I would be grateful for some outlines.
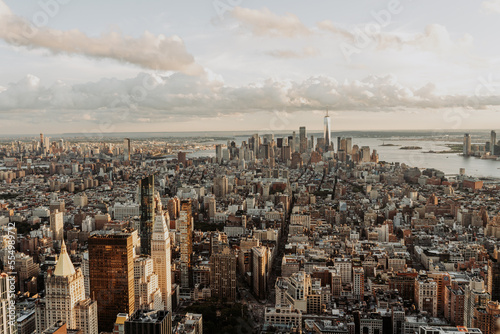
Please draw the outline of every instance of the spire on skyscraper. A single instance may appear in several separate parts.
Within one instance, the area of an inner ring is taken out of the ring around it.
[[[62,242],[61,251],[59,257],[59,258],[55,267],[54,274],[56,276],[62,276],[64,277],[74,275],[76,271],[75,270],[74,266],[67,252],[66,246],[64,241]]]

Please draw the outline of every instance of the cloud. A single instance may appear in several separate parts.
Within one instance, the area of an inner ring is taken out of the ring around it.
[[[300,20],[296,15],[290,13],[280,16],[272,12],[266,8],[259,10],[255,10],[247,8],[235,7],[230,14],[238,21],[241,27],[250,31],[255,35],[260,36],[275,36],[292,38],[295,37],[309,35],[311,32]]]
[[[388,49],[401,50],[406,47],[426,52],[431,52],[441,55],[469,52],[473,45],[473,39],[471,35],[467,34],[458,39],[453,39],[445,26],[437,24],[428,24],[422,33],[403,33],[387,32],[376,22],[366,25],[357,25],[349,29],[340,27],[330,20],[321,21],[316,23],[317,29],[307,27],[297,16],[290,13],[280,16],[265,8],[257,10],[239,7],[235,7],[230,14],[238,21],[240,26],[258,36],[295,38],[304,37],[308,38],[312,35],[323,37],[325,32],[334,36],[337,41],[328,41],[335,43],[346,42],[353,47],[363,49],[368,47],[377,50],[384,50]],[[273,57],[284,58],[303,58],[304,54],[288,50],[272,50],[267,53]],[[490,7],[494,3],[500,10],[500,0],[491,0]],[[378,30],[369,26],[379,26],[378,32],[371,32]]]
[[[327,31],[334,34],[351,41],[353,42],[357,39],[354,33],[349,31],[348,30],[337,27],[332,21],[328,20],[324,20],[317,23],[317,26],[322,30]]]
[[[377,38],[378,42],[378,47],[382,49],[387,48],[392,48],[399,49],[406,46],[414,47],[423,51],[434,52],[440,54],[447,54],[466,51],[472,48],[473,43],[473,39],[471,35],[465,34],[462,38],[455,40],[452,39],[446,27],[438,24],[428,24],[425,28],[423,33],[415,34],[406,38],[392,34],[379,34]]]
[[[473,97],[461,95],[437,95],[435,86],[431,83],[417,89],[400,84],[394,76],[370,76],[362,80],[347,81],[340,83],[333,78],[324,76],[315,76],[299,82],[293,81],[268,80],[243,86],[227,86],[219,77],[206,75],[194,76],[178,73],[168,76],[162,76],[155,74],[141,73],[136,77],[122,80],[116,79],[102,79],[98,81],[72,85],[58,82],[51,86],[44,86],[37,77],[30,75],[19,81],[8,85],[4,91],[0,92],[0,119],[17,120],[34,123],[49,120],[56,122],[108,122],[114,124],[141,122],[161,122],[223,116],[264,111],[286,110],[292,112],[330,109],[341,112],[358,111],[383,111],[412,110],[425,108],[438,110],[442,108],[461,107],[483,109],[500,105],[500,95]]]
[[[177,36],[155,35],[146,31],[139,39],[116,32],[105,33],[98,37],[90,37],[78,30],[62,31],[42,26],[38,27],[25,19],[14,14],[10,10],[2,0],[0,0],[0,38],[12,45],[30,48],[41,48],[49,50],[54,53],[63,53],[73,55],[81,55],[98,59],[112,59],[122,62],[136,65],[148,69],[168,71],[179,71],[193,75],[200,75],[203,71],[202,67],[196,63],[193,56],[187,52],[184,42]]]
[[[488,1],[483,1],[481,5],[484,10],[496,13],[500,13],[500,0],[490,0]]]
[[[312,47],[304,47],[300,52],[289,50],[274,50],[267,52],[267,54],[273,57],[278,58],[286,58],[290,59],[295,58],[304,58],[313,57],[319,55],[319,51],[316,48]]]

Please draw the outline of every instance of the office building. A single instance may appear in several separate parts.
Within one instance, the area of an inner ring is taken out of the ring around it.
[[[193,251],[192,238],[193,229],[192,208],[191,200],[182,200],[180,206],[180,215],[179,219],[180,229],[180,256],[181,286],[186,292],[190,292],[190,288],[192,287],[192,255]]]
[[[498,332],[500,317],[500,304],[496,301],[489,301],[485,307],[479,307],[474,310],[473,327],[477,328],[482,331],[483,334],[494,334]]]
[[[267,298],[267,289],[269,266],[269,256],[267,247],[263,246],[252,247],[252,286],[254,294],[257,298],[262,300]]]
[[[98,304],[98,317],[99,331],[112,331],[117,313],[126,313],[130,315],[134,312],[135,304],[134,275],[134,249],[133,236],[130,230],[125,230],[120,232],[100,234],[95,234],[90,237],[88,241],[89,253],[89,263],[90,285],[91,296],[97,300]]]
[[[353,269],[353,294],[354,298],[359,300],[363,300],[364,296],[364,271],[362,267],[356,267],[354,268]]]
[[[183,165],[183,167],[186,167],[187,163],[187,157],[186,152],[179,151],[178,154],[178,159],[177,157],[178,163]]]
[[[488,292],[492,301],[500,301],[500,263],[495,259],[490,259],[488,262]]]
[[[415,285],[415,302],[417,306],[418,310],[428,312],[429,315],[433,317],[437,317],[438,311],[438,286],[437,282],[433,280],[426,277],[419,277]]]
[[[228,192],[228,178],[224,175],[216,177],[215,176],[213,183],[213,192],[215,196],[219,198],[224,197],[225,197]]]
[[[63,212],[61,212],[57,209],[56,209],[50,213],[50,228],[52,232],[52,239],[55,241],[63,241],[64,233],[64,221]]]
[[[168,213],[164,215],[160,207],[155,217],[155,223],[153,227],[153,231],[151,243],[151,255],[154,265],[154,271],[158,276],[158,284],[162,295],[162,299],[164,303],[165,310],[172,312],[172,304],[171,299],[172,292],[171,269],[171,244],[169,230],[170,221]]]
[[[216,297],[220,300],[230,301],[232,302],[236,301],[236,272],[237,258],[233,251],[226,245],[221,251],[215,252],[210,256],[210,285],[212,293],[212,297]]]
[[[123,141],[124,148],[124,152],[123,157],[124,155],[124,161],[130,161],[131,155],[131,142],[129,138],[124,138],[124,143]]]
[[[471,138],[470,134],[466,133],[464,136],[463,143],[463,154],[464,156],[468,156],[470,155],[472,151],[471,150]]]
[[[161,310],[138,310],[128,319],[124,323],[125,334],[172,334],[172,326],[171,313],[167,311]]]
[[[303,153],[307,151],[307,138],[306,127],[300,127],[299,130],[299,149],[300,153]]]
[[[68,328],[81,330],[83,334],[98,334],[97,303],[89,298],[85,296],[84,277],[80,268],[75,269],[68,255],[65,243],[62,242],[61,252],[53,273],[48,273],[45,283],[45,303],[37,306],[46,308],[38,313],[46,315],[43,323],[46,325],[53,324],[59,321],[65,322]],[[37,333],[46,329],[44,328],[37,328]]]
[[[10,290],[10,281],[15,278],[13,276],[9,276],[5,273],[1,273],[0,276],[0,334],[16,334],[16,312],[15,307],[13,303],[13,296]]]
[[[152,227],[154,220],[155,211],[154,190],[154,175],[150,175],[140,180],[139,184],[140,188],[140,193],[141,205],[140,209],[141,213],[140,230],[141,250],[141,254],[146,255],[151,255],[151,243]]]
[[[324,119],[324,136],[323,134],[324,142],[324,146],[325,144],[324,150],[325,152],[329,151],[329,149],[331,145],[331,120],[329,115],[328,114],[328,110]]]
[[[164,306],[161,292],[158,285],[158,276],[154,271],[152,258],[145,256],[140,256],[134,260],[134,286],[135,304],[134,309],[137,310],[141,309],[160,310],[164,310]]]
[[[465,286],[464,297],[464,326],[468,327],[472,327],[473,325],[474,310],[479,307],[485,307],[490,300],[490,294],[486,291],[483,279],[474,278]]]
[[[497,153],[495,149],[496,144],[497,145],[496,133],[493,129],[491,132],[490,143],[490,151],[491,155],[495,155]]]

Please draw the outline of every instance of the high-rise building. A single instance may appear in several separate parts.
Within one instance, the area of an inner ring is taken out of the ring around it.
[[[123,142],[124,148],[124,161],[130,161],[131,155],[131,142],[129,138],[124,138],[124,144]]]
[[[233,251],[227,246],[220,251],[212,254],[210,258],[210,284],[212,293],[212,297],[218,298],[222,300],[232,301],[236,301],[236,270],[237,258]]]
[[[253,281],[252,283],[253,291],[257,298],[262,299],[266,299],[268,278],[269,266],[269,256],[267,247],[263,246],[252,247],[252,277]]]
[[[346,140],[346,154],[351,154],[352,152],[352,139],[351,137],[347,137]]]
[[[187,161],[187,157],[186,152],[179,151],[178,154],[178,159],[177,157],[178,163],[183,165],[183,167],[186,167]]]
[[[418,310],[428,312],[429,316],[435,317],[437,316],[438,306],[438,286],[437,282],[433,280],[426,277],[419,277],[415,285],[415,300]]]
[[[85,334],[98,334],[98,329],[97,302],[85,297],[84,278],[81,268],[75,269],[68,255],[65,243],[62,242],[61,252],[53,273],[48,273],[45,283],[45,304],[39,304],[38,307],[45,307],[44,311],[38,313],[45,315],[44,325],[49,325],[61,321],[65,322],[70,329],[79,329]],[[46,329],[44,328],[37,328],[37,333]]]
[[[40,133],[40,147],[42,154],[44,151],[44,138],[43,133]]]
[[[9,276],[5,273],[1,273],[0,276],[0,333],[5,334],[15,334],[17,322],[16,321],[16,310],[14,305],[10,288],[10,281],[15,278],[13,276]]]
[[[90,289],[92,297],[96,299],[98,303],[98,316],[99,332],[104,331],[108,332],[112,331],[115,320],[118,313],[127,313],[130,315],[134,312],[135,302],[134,277],[134,249],[133,236],[130,230],[125,230],[120,232],[101,234],[94,234],[88,239],[89,255]]]
[[[324,119],[324,136],[323,134],[324,142],[324,146],[325,144],[324,150],[325,152],[329,151],[329,150],[331,143],[331,120],[328,114],[328,110]]]
[[[146,255],[151,255],[151,242],[152,226],[154,222],[155,209],[154,192],[154,175],[150,175],[140,180],[140,191],[141,205],[140,209],[141,213],[140,229],[141,249],[141,254]]]
[[[471,138],[470,134],[466,133],[464,136],[463,143],[463,154],[464,156],[468,156],[470,155],[472,151],[471,150]]]
[[[52,238],[53,240],[62,241],[64,236],[63,227],[64,229],[64,223],[63,212],[61,212],[57,209],[56,209],[50,213],[50,228],[53,234]]]
[[[155,310],[137,310],[124,324],[125,334],[172,334],[172,326],[171,313],[163,310],[159,311]]]
[[[164,305],[161,292],[158,285],[158,275],[154,272],[153,259],[147,256],[140,256],[134,260],[134,286],[135,304],[134,309],[137,310],[141,309],[164,310]]]
[[[451,285],[451,279],[450,275],[446,272],[432,272],[428,274],[428,277],[434,280],[437,284],[437,299],[438,297],[437,312],[438,316],[443,316],[444,312],[445,304],[445,294],[447,290],[445,287]]]
[[[151,243],[151,255],[154,265],[154,271],[158,276],[158,283],[166,311],[172,312],[172,306],[171,297],[172,293],[171,270],[171,244],[169,230],[170,221],[168,214],[164,215],[160,208],[155,217],[155,223],[153,227],[153,231]]]
[[[480,329],[483,334],[495,334],[498,329],[498,324],[500,320],[500,304],[496,301],[491,301],[487,303],[486,307],[479,307],[474,310],[473,323],[473,327]]]
[[[181,288],[188,290],[192,287],[192,255],[193,251],[192,238],[193,229],[192,208],[191,200],[181,200],[179,221],[180,225],[180,253]]]
[[[342,283],[352,283],[352,262],[350,258],[335,258],[334,261],[334,267],[338,270],[336,271],[340,274],[342,281]]]
[[[492,259],[488,261],[488,292],[492,301],[500,301],[500,262],[494,259]]]
[[[300,153],[303,153],[307,151],[307,138],[306,127],[300,127],[299,130],[299,137]]]
[[[496,133],[493,129],[491,132],[490,147],[490,151],[491,155],[495,155],[496,151],[495,150],[496,143],[497,145]]]
[[[222,160],[222,146],[221,144],[217,144],[216,147],[216,162],[220,164]]]
[[[359,300],[363,300],[364,296],[364,271],[362,267],[356,267],[354,268],[353,269],[353,292],[354,298]]]
[[[490,294],[486,291],[483,280],[478,278],[474,278],[465,286],[464,297],[464,327],[472,327],[473,325],[474,310],[478,307],[485,307],[490,300]]]
[[[214,178],[213,189],[214,195],[217,197],[225,197],[228,192],[228,178],[224,175],[222,175]]]

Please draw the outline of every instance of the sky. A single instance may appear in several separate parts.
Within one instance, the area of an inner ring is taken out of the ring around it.
[[[500,122],[500,45],[496,36],[500,28],[500,0],[420,0],[364,0],[354,1],[332,0],[303,1],[293,0],[219,0],[149,1],[112,0],[104,1],[46,0],[30,1],[0,0],[0,134],[19,134],[84,132],[156,132],[246,130],[273,131],[293,129],[304,126],[311,130],[321,129],[325,112],[329,111],[333,130],[490,129]]]

